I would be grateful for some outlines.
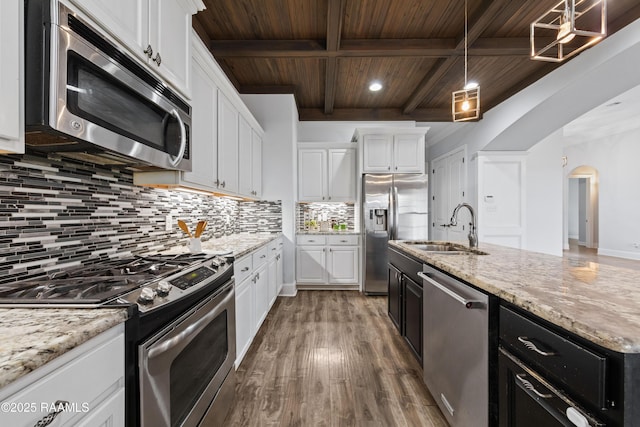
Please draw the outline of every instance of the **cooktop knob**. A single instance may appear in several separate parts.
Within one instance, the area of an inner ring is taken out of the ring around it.
[[[147,304],[152,303],[156,295],[155,291],[149,287],[142,287],[140,295],[137,301],[143,304]]]
[[[168,281],[164,280],[163,280],[158,283],[158,285],[156,291],[157,295],[163,297],[167,296],[170,293],[172,286]]]

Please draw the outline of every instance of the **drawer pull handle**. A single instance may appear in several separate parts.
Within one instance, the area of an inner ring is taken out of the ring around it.
[[[260,259],[262,259],[266,258],[266,255],[262,255],[261,254]]]
[[[249,269],[249,267],[245,267],[240,271],[243,272],[250,270]]]
[[[309,239],[308,242],[315,242],[315,240],[313,239]]]
[[[537,346],[526,337],[519,336],[517,340],[523,343],[526,348],[539,354],[543,356],[553,356],[557,353],[553,352],[548,352],[540,350]]]
[[[345,243],[349,242],[346,240],[340,240],[340,242]]]
[[[50,425],[55,419],[58,415],[64,411],[64,407],[65,407],[70,403],[67,401],[57,400],[54,404],[55,408],[60,408],[53,411],[46,415],[35,424],[34,427],[44,427]]]
[[[523,378],[521,374],[516,374],[516,377],[522,384],[526,389],[532,392],[537,396],[544,399],[548,399],[553,397],[553,395],[549,394],[544,394],[539,392],[532,383],[527,380]]]

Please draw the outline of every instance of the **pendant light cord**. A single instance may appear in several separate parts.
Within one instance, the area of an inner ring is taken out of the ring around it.
[[[467,37],[468,39],[467,30],[468,32],[467,23],[467,18],[468,20],[467,13],[467,0],[465,0],[465,12],[464,33],[464,45],[465,49],[464,54],[465,80],[465,84],[464,86],[466,89],[467,83],[467,58],[468,52]]]

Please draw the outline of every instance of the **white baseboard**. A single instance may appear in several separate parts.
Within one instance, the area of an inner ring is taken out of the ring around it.
[[[282,288],[279,294],[279,296],[288,297],[295,297],[297,294],[297,290],[296,283],[285,283]]]
[[[640,260],[640,253],[638,252],[623,251],[607,249],[603,248],[598,248],[598,255],[610,256],[629,259],[636,260]]]
[[[568,237],[569,239],[573,239],[577,240],[579,239],[579,235],[577,234],[573,235],[571,233]]]
[[[359,290],[359,284],[298,284],[296,289],[303,290]]]

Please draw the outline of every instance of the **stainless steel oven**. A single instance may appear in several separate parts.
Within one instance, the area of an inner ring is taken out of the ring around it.
[[[189,129],[191,122],[191,109],[188,103],[125,52],[101,35],[93,24],[58,1],[50,0],[27,0],[25,17],[25,119],[27,134],[26,143],[29,150],[62,155],[99,164],[132,164],[190,171]]]
[[[140,403],[140,419],[142,427],[173,426],[195,426],[199,425],[214,426],[223,421],[233,398],[235,347],[235,303],[234,280],[230,279],[215,296],[206,299],[144,342],[139,347]]]

